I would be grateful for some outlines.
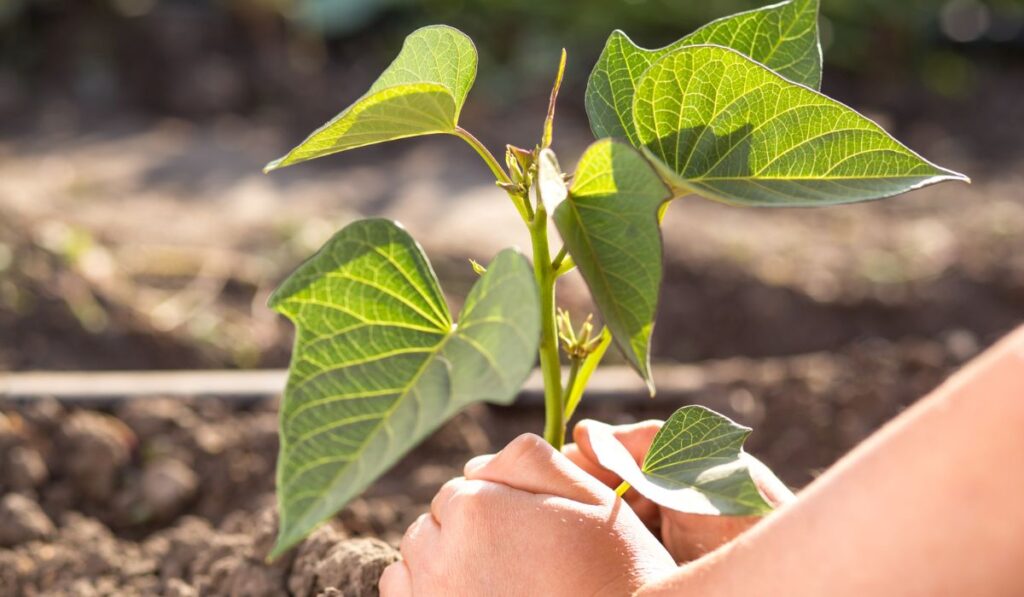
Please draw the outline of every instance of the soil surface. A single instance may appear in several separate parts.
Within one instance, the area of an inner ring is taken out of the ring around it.
[[[69,406],[43,399],[4,404],[0,418],[0,586],[4,595],[376,595],[376,583],[383,568],[398,557],[395,547],[408,523],[427,509],[431,497],[471,456],[497,449],[518,434],[542,429],[540,408],[473,408],[454,419],[300,546],[272,565],[264,561],[276,529],[272,476],[276,451],[276,404],[269,400],[245,404],[212,398],[180,399],[141,398],[106,404]],[[977,337],[961,331],[938,341],[859,341],[838,352],[758,359],[736,358],[703,362],[693,385],[672,397],[626,405],[607,400],[584,403],[582,415],[613,422],[665,417],[685,401],[712,407],[756,428],[747,445],[794,487],[802,486],[881,424],[933,387],[980,348]]]

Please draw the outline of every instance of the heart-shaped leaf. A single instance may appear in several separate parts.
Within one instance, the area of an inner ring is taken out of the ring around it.
[[[626,448],[615,438],[612,427],[598,423],[590,424],[590,442],[601,466],[615,473],[645,497],[664,507],[681,512],[708,515],[727,515],[744,516],[765,514],[773,509],[759,491],[751,475],[751,468],[761,465],[741,449],[751,430],[709,409],[699,406],[685,406],[676,411],[665,423],[654,438],[642,464],[638,464]]]
[[[430,26],[419,29],[408,36],[399,55],[374,83],[368,92],[284,156],[265,166],[267,171],[351,149],[382,142],[415,136],[439,133],[454,133],[463,104],[476,75],[477,57],[475,46],[465,34],[449,26]]]
[[[670,192],[644,157],[627,144],[609,139],[594,142],[581,157],[568,198],[555,210],[553,218],[567,248],[585,280],[608,328],[620,349],[645,380],[653,393],[649,361],[649,348],[662,273],[662,247],[657,208],[671,197]]]
[[[650,50],[636,46],[621,30],[612,33],[589,79],[585,97],[587,111],[595,137],[624,137],[637,145],[633,116],[633,102],[637,83],[650,65],[663,56],[681,47],[702,44],[713,44],[732,48],[773,69],[785,77],[816,89],[820,86],[822,57],[818,35],[818,0],[790,0],[780,3],[722,18],[708,24],[665,48]]]
[[[380,219],[358,221],[341,230],[315,255],[286,280],[271,298],[270,305],[291,319],[298,330],[281,412],[281,446],[276,475],[281,525],[272,556],[280,554],[360,492],[416,444],[466,404],[481,400],[504,404],[511,401],[535,362],[539,338],[538,292],[530,264],[515,250],[502,251],[489,265],[466,299],[458,326],[454,326],[433,271],[418,244],[397,224]]]
[[[872,121],[844,105],[806,87],[790,81],[732,49],[707,45],[682,47],[658,59],[645,72],[638,83],[633,108],[638,143],[653,160],[677,195],[692,192],[723,202],[755,206],[814,206],[855,202],[886,197],[945,180],[968,180],[963,175],[938,167],[898,142]]]

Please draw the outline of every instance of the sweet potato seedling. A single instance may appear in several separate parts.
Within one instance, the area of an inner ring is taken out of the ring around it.
[[[281,443],[277,474],[280,527],[274,557],[290,547],[361,492],[399,458],[460,409],[476,400],[502,404],[512,401],[538,357],[545,387],[545,438],[557,448],[595,368],[612,342],[654,393],[649,349],[662,275],[661,216],[671,199],[691,194],[741,207],[815,207],[879,199],[942,181],[967,178],[928,162],[859,113],[819,92],[822,62],[818,33],[818,0],[792,0],[717,20],[664,48],[642,49],[620,31],[612,33],[589,78],[584,101],[596,141],[584,151],[571,175],[564,173],[552,148],[555,105],[565,64],[564,51],[536,147],[508,147],[501,161],[459,123],[460,112],[475,78],[478,55],[470,38],[449,26],[429,26],[411,33],[394,61],[363,96],[281,158],[268,164],[267,171],[371,144],[427,134],[448,134],[467,142],[484,161],[532,237],[532,261],[515,249],[505,249],[484,266],[472,264],[479,275],[455,323],[427,257],[411,235],[395,222],[369,218],[344,227],[275,291],[269,305],[291,319],[297,332],[280,418]],[[750,430],[702,407],[690,406],[671,416],[640,467],[612,445],[598,451],[602,462],[651,499],[675,509],[706,514],[743,515],[763,513],[770,508],[753,483],[743,443]],[[556,307],[556,280],[576,267],[586,281],[605,327],[598,333],[588,318],[579,329]],[[557,229],[562,244],[553,247],[548,222]]]

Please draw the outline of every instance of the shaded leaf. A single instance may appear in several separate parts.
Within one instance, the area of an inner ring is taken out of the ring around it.
[[[581,157],[568,198],[554,212],[553,218],[567,248],[585,280],[608,328],[620,349],[645,380],[653,393],[649,361],[649,348],[662,273],[662,245],[658,222],[658,207],[670,198],[670,193],[650,164],[635,149],[624,143],[605,138],[592,144]]]
[[[790,79],[816,89],[821,85],[821,51],[818,36],[818,0],[789,0],[780,3],[722,18],[708,24],[680,40],[663,48],[650,50],[636,46],[622,31],[613,31],[589,79],[586,94],[586,108],[595,137],[622,137],[637,144],[633,117],[633,101],[637,83],[650,65],[663,56],[686,45],[713,44],[732,48],[769,67]]]
[[[531,266],[519,252],[504,250],[490,264],[467,297],[458,327],[453,325],[437,280],[419,245],[402,229],[388,220],[363,220],[347,226],[281,285],[271,298],[270,305],[291,319],[298,330],[281,412],[281,445],[276,484],[282,524],[272,556],[279,555],[359,493],[417,443],[465,405],[477,400],[510,403],[535,361],[539,335],[539,304]]]
[[[651,157],[677,195],[690,192],[729,203],[759,206],[811,206],[854,202],[887,197],[944,180],[968,180],[963,175],[938,167],[898,142],[873,122],[844,105],[806,87],[794,83],[733,50],[717,46],[686,46],[665,55],[651,65],[638,83],[633,109],[638,143]]]
[[[408,36],[399,55],[370,88],[368,92],[284,156],[268,164],[266,171],[335,153],[377,143],[420,135],[454,132],[466,96],[475,79],[477,64],[477,53],[472,41],[458,30],[445,26],[430,26],[419,29]]]
[[[759,491],[751,475],[751,467],[762,466],[741,449],[751,430],[709,409],[699,406],[686,406],[676,411],[665,423],[654,438],[642,465],[638,465],[627,449],[615,438],[612,427],[602,424],[591,424],[590,431],[591,444],[601,466],[615,473],[645,497],[661,506],[681,512],[708,515],[733,515],[737,516],[760,515],[770,512],[772,508]]]

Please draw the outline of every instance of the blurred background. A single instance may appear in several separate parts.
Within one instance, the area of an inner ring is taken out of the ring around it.
[[[469,149],[451,137],[405,141],[340,155],[266,176],[259,169],[359,96],[394,56],[407,32],[426,24],[448,22],[474,38],[482,55],[477,81],[464,111],[463,124],[498,152],[504,142],[530,147],[537,140],[559,48],[569,49],[568,72],[558,111],[556,148],[568,166],[591,139],[582,105],[586,78],[609,32],[619,27],[647,48],[667,44],[711,19],[759,5],[755,0],[564,0],[1,0],[0,5],[0,368],[8,370],[283,366],[287,362],[290,328],[262,306],[270,288],[346,221],[372,213],[399,219],[425,244],[455,301],[473,278],[464,258],[487,259],[508,243],[523,244],[512,211]],[[685,361],[738,355],[766,356],[832,349],[865,336],[933,336],[961,329],[983,344],[1022,315],[1022,126],[1024,111],[1024,2],[1017,0],[823,0],[821,28],[826,58],[824,91],[868,114],[926,157],[973,176],[974,186],[947,185],[878,204],[826,210],[754,211],[728,209],[689,198],[672,206],[665,234],[669,251],[666,293],[656,335],[656,359]],[[582,285],[570,279],[562,294],[570,304],[587,305]]]
[[[422,24],[447,23],[466,31],[478,45],[481,67],[460,122],[498,154],[506,142],[530,148],[538,141],[559,51],[564,45],[569,58],[555,125],[555,148],[568,170],[592,138],[582,106],[586,79],[610,31],[619,27],[647,48],[668,44],[713,18],[760,5],[751,0],[0,0],[0,374],[11,371],[240,369],[286,367],[293,330],[264,306],[273,287],[347,222],[370,215],[398,219],[424,245],[455,308],[475,278],[467,258],[485,262],[506,245],[529,246],[515,212],[472,150],[456,138],[437,136],[365,148],[264,175],[261,169],[359,96],[397,53],[404,36]],[[925,157],[973,178],[973,185],[944,184],[876,203],[822,209],[752,210],[687,197],[673,203],[664,222],[666,272],[653,350],[659,396],[649,401],[632,372],[611,368],[604,394],[582,401],[581,414],[617,423],[667,415],[684,403],[704,403],[756,429],[746,446],[795,488],[802,485],[1024,318],[1024,0],[823,0],[824,91],[871,117]],[[317,594],[339,575],[319,566],[347,535],[396,541],[445,480],[459,474],[467,457],[495,450],[520,432],[541,430],[541,407],[525,398],[512,408],[475,407],[454,419],[297,551],[271,567],[261,560],[275,529],[273,470],[277,447],[277,403],[198,397],[71,403],[41,396],[15,402],[0,398],[0,593],[84,595]],[[559,298],[580,320],[592,306],[575,273],[560,281]],[[368,563],[389,561],[394,551],[373,543]]]

